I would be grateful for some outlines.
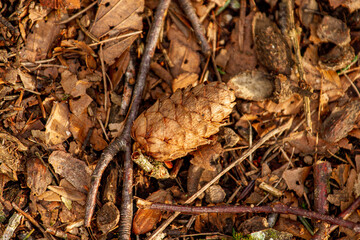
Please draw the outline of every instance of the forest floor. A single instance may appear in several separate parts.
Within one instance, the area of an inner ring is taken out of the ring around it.
[[[256,0],[101,0],[12,0],[0,2],[0,173],[0,232],[3,239],[295,239],[360,239],[360,225],[360,91],[360,65],[358,59],[360,48],[360,1],[352,0]]]

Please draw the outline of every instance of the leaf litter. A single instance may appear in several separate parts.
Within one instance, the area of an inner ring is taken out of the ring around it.
[[[172,1],[151,63],[139,116],[132,128],[133,148],[154,157],[145,159],[157,167],[159,159],[171,178],[160,180],[151,177],[135,164],[134,171],[135,198],[151,202],[183,205],[188,197],[194,194],[257,142],[290,119],[294,121],[288,130],[265,143],[245,160],[229,171],[195,200],[194,206],[256,205],[260,206],[279,203],[316,211],[317,195],[324,197],[329,207],[325,214],[336,216],[347,210],[360,196],[359,159],[359,70],[358,66],[360,5],[355,1],[296,1],[292,8],[300,46],[295,46],[289,27],[289,13],[283,9],[289,1],[249,1],[191,1],[212,50],[212,57],[204,55],[191,21],[176,1]],[[105,239],[117,236],[117,228],[122,220],[121,205],[122,160],[109,166],[102,181],[96,219],[92,221],[92,234],[86,231],[83,221],[85,215],[86,197],[91,186],[91,175],[102,152],[121,132],[131,106],[131,90],[136,81],[130,70],[137,71],[158,1],[128,0],[100,1],[92,6],[90,1],[62,0],[42,0],[38,2],[16,1],[1,4],[0,81],[1,153],[0,174],[1,200],[0,223],[4,239],[29,235],[35,238]],[[268,228],[286,239],[297,238],[308,239],[323,227],[313,220],[282,213],[272,225],[271,214],[204,213],[196,216],[190,212],[175,220],[166,232],[169,238],[176,236],[190,237],[194,234],[208,234],[225,239],[248,234],[266,234]],[[131,234],[144,238],[170,216],[168,211],[135,208]],[[329,226],[329,239],[358,238],[358,233],[353,229]],[[320,160],[331,164],[331,178],[321,180],[314,172]],[[353,222],[360,222],[358,211],[351,211],[346,217]],[[293,50],[300,47],[301,59],[297,59]],[[325,191],[317,184],[322,181],[329,187]],[[224,83],[214,83],[219,72]],[[24,210],[28,215],[17,212],[16,207]],[[308,87],[302,85],[302,73]]]

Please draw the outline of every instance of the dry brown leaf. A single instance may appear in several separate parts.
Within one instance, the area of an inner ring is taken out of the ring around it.
[[[226,231],[232,231],[232,230],[234,226],[235,219],[235,215],[230,213],[204,213],[206,214],[201,214],[196,218],[194,226],[195,230],[195,231],[200,232],[208,231],[226,233]],[[227,232],[230,233],[232,232]]]
[[[312,22],[313,22],[313,18],[315,14],[315,11],[318,11],[318,2],[317,4],[316,0],[303,0],[300,2],[299,11],[299,16],[300,20],[304,26],[309,27]]]
[[[224,148],[228,147],[232,147],[236,145],[241,139],[239,135],[231,128],[225,127],[222,127],[217,135],[220,142],[224,141],[223,146]]]
[[[169,54],[169,57],[174,65],[171,69],[172,76],[177,77],[182,73],[186,72],[200,74],[200,57],[199,53],[193,50],[189,47],[185,45],[183,45],[180,41],[176,40],[174,40],[170,42]]]
[[[225,71],[229,76],[233,76],[238,73],[243,71],[256,69],[255,68],[258,63],[254,47],[252,36],[252,28],[251,26],[255,12],[253,11],[245,18],[244,39],[244,47],[243,51],[240,50],[239,43],[239,18],[234,18],[235,28],[232,32],[231,37],[231,41],[227,44],[225,48],[229,56],[226,58],[228,59]]]
[[[87,113],[80,114],[82,115],[77,116],[73,114],[70,114],[70,119],[69,117],[70,123],[69,130],[70,130],[75,140],[77,140],[81,142],[79,143],[83,143],[91,127],[93,127],[94,124],[93,123],[90,119]]]
[[[195,150],[199,146],[210,143],[209,137],[219,131],[220,124],[232,111],[235,98],[234,94],[224,83],[212,82],[208,84],[201,84],[192,89],[188,88],[182,91],[178,90],[169,98],[165,98],[157,101],[154,105],[141,114],[133,123],[131,134],[143,152],[158,161],[170,161],[185,156],[190,152]]]
[[[175,25],[177,24],[172,24],[167,32],[167,37],[170,41],[170,42],[174,41],[178,41],[179,42],[183,45],[188,47],[194,51],[198,51],[201,49],[194,35],[190,34],[187,36]]]
[[[186,72],[184,73],[182,73],[176,78],[172,80],[172,89],[174,93],[177,89],[180,89],[185,88],[189,86],[195,87],[197,85],[199,76],[198,75],[198,74]]]
[[[115,37],[125,32],[129,31],[142,30],[142,19],[141,14],[144,9],[144,0],[139,0],[135,1],[131,0],[103,0],[100,4],[93,24],[90,30],[91,33],[98,38],[108,35],[110,37]],[[121,40],[113,41],[104,45],[103,52],[103,59],[108,65],[112,65],[117,57],[120,57],[123,52],[128,49],[133,42],[138,36],[132,36]]]
[[[214,143],[206,145],[199,147],[196,151],[191,153],[193,156],[191,163],[200,167],[207,170],[214,171],[216,170],[215,165],[216,161],[220,156],[223,150],[221,144],[217,142],[214,142]]]
[[[337,45],[331,49],[326,51],[326,52],[319,57],[319,64],[321,68],[328,70],[333,70],[335,71],[340,70],[346,67],[352,62],[355,57],[355,52],[353,48],[349,43],[348,45],[342,46]]]
[[[300,112],[303,106],[303,99],[300,95],[294,94],[284,102],[276,103],[274,101],[268,100],[262,102],[258,102],[257,105],[270,113],[280,113],[285,115],[289,115],[296,114]]]
[[[344,187],[347,181],[350,171],[350,165],[346,164],[340,164],[342,165],[338,165],[337,167],[333,169],[331,177],[332,178],[338,183],[341,189]]]
[[[136,234],[137,235],[146,233],[152,230],[153,230],[156,225],[161,219],[162,214],[160,210],[144,209],[138,209],[134,216],[132,229],[135,235]],[[160,203],[171,202],[171,196],[169,192],[165,190],[160,190],[151,194],[146,200],[153,202]]]
[[[46,190],[46,189],[51,182],[52,181],[52,177],[50,172],[46,166],[37,158],[31,158],[27,160],[26,164],[27,182],[27,186],[31,189],[32,193],[32,194],[39,195],[43,194]]]
[[[318,140],[315,136],[309,135],[306,131],[302,131],[300,132],[295,132],[291,133],[288,137],[284,138],[283,141],[285,144],[285,148],[287,152],[292,153],[293,147],[294,149],[294,153],[300,153],[306,155],[311,155],[315,153],[316,152],[319,154],[325,155],[328,154],[328,151],[332,153],[336,153],[338,151],[339,147],[336,145],[327,142],[320,138]]]
[[[310,240],[312,237],[312,236],[309,232],[304,226],[304,225],[299,222],[300,221],[293,220],[288,218],[280,217],[275,226],[273,228],[279,231],[290,233],[295,236],[302,239]]]
[[[238,229],[238,231],[244,234],[249,234],[269,228],[269,225],[266,218],[258,216],[254,216],[254,217],[248,219],[241,223]]]
[[[123,75],[126,71],[127,68],[129,64],[130,58],[130,49],[126,49],[117,59],[116,57],[115,63],[110,66],[108,71],[114,89],[116,89],[121,80]]]
[[[40,214],[42,223],[43,224],[48,227],[52,226],[54,222],[56,222],[58,218],[59,214],[59,209],[60,203],[58,202],[50,202],[42,201],[41,203],[37,204],[36,203],[37,210]]]
[[[286,170],[284,171],[283,176],[284,179],[287,184],[288,188],[295,191],[298,196],[301,197],[304,193],[305,189],[304,184],[305,180],[307,177],[311,169],[311,167],[302,167],[304,168],[299,168]]]
[[[63,223],[71,223],[84,219],[85,213],[85,208],[86,207],[82,206],[76,202],[72,202],[70,211],[64,204],[63,202],[61,205],[61,211],[59,214],[59,220]]]
[[[93,84],[85,80],[78,80],[77,76],[66,69],[61,75],[61,85],[63,88],[66,94],[69,94],[74,97],[77,97],[81,96],[86,95],[86,89],[90,87]]]
[[[80,192],[75,189],[65,188],[67,187],[55,186],[48,186],[48,188],[49,190],[54,192],[61,196],[66,198],[72,201],[76,201],[80,203],[78,204],[84,205],[86,199],[86,195],[84,193]]]
[[[59,144],[65,141],[66,139],[70,137],[71,133],[69,130],[69,112],[67,104],[63,103],[55,103],[52,109],[52,110],[45,127],[46,128],[45,132],[46,144],[54,145]]]
[[[68,181],[78,190],[86,194],[90,185],[90,181],[91,171],[86,164],[86,163],[71,156],[72,155],[62,151],[54,151],[49,157],[49,162],[53,167],[56,173],[62,176]]]
[[[48,17],[47,21],[43,20],[38,21],[33,25],[32,30],[28,35],[26,39],[26,43],[25,48],[21,49],[20,56],[24,59],[33,62],[37,60],[41,60],[46,58],[51,46],[56,38],[60,33],[62,25],[57,24],[58,19],[56,19],[56,14],[52,12]]]
[[[85,114],[83,113],[87,113],[87,109],[90,104],[93,100],[92,99],[89,95],[85,94],[81,96],[79,96],[81,97],[75,100],[73,99],[69,100],[69,104],[70,110],[74,115],[79,116]]]
[[[108,145],[108,143],[104,140],[103,135],[103,131],[100,129],[94,129],[92,134],[90,138],[90,142],[92,147],[97,151],[101,151],[105,149]]]
[[[42,200],[50,202],[61,202],[61,200],[60,195],[52,191],[47,191],[37,197],[38,200]]]

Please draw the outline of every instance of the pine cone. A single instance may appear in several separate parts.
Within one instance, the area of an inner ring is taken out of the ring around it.
[[[187,88],[184,90],[178,90],[169,98],[159,100],[152,106],[141,114],[134,122],[131,133],[133,138],[144,153],[158,161],[170,161],[185,156],[199,146],[207,144],[211,142],[208,138],[218,132],[222,121],[231,113],[234,105],[235,95],[224,83],[212,82],[207,84],[201,84],[193,88]]]

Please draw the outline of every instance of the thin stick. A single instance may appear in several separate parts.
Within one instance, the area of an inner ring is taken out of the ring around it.
[[[246,150],[242,156],[238,159],[230,164],[214,178],[205,185],[196,193],[189,198],[184,204],[188,204],[192,202],[204,192],[213,184],[217,181],[225,174],[235,166],[239,164],[243,161],[253,153],[262,145],[268,140],[277,134],[278,134],[291,127],[292,121],[292,119],[285,124],[271,131],[265,135],[255,144],[250,148]],[[165,221],[162,224],[148,239],[148,240],[152,240],[166,228],[180,213],[181,212],[176,212]]]
[[[131,138],[130,134],[132,123],[135,120],[141,100],[142,94],[145,84],[146,77],[149,71],[151,59],[154,54],[160,31],[162,27],[168,7],[170,3],[170,0],[162,0],[156,12],[154,21],[149,32],[148,38],[140,66],[136,84],[134,88],[132,107],[129,112],[122,134],[113,141],[104,151],[92,175],[91,186],[87,198],[84,225],[89,228],[91,220],[93,215],[95,206],[96,198],[102,175],[108,165],[119,151],[124,151],[131,143]]]
[[[13,208],[22,215],[26,218],[36,227],[40,230],[47,239],[53,239],[52,236],[47,233],[46,233],[45,229],[41,226],[40,225],[32,216],[24,211],[13,202],[12,205]]]
[[[338,217],[339,217],[346,220],[352,213],[360,207],[360,197],[358,197],[347,209],[338,215]],[[328,233],[329,234],[335,230],[338,226],[339,225],[332,225]]]
[[[193,28],[196,36],[199,41],[200,41],[203,54],[207,57],[211,55],[211,49],[209,44],[204,34],[205,32],[196,14],[194,9],[191,4],[192,3],[188,0],[178,0],[178,2],[190,21]]]
[[[131,145],[127,145],[125,151],[125,159],[123,172],[124,172],[123,184],[122,195],[122,201],[120,214],[121,218],[120,217],[119,232],[119,239],[130,239],[133,213],[133,200],[132,196],[133,186],[133,163],[131,159]]]
[[[104,59],[103,61],[104,57],[103,49],[102,46],[103,46],[101,43],[100,48],[100,60],[102,72],[103,79],[104,93],[104,108],[106,112],[108,109],[108,98],[107,81],[105,68]]]
[[[312,92],[312,91],[311,87],[307,84],[305,73],[302,62],[302,60],[299,43],[297,30],[296,29],[294,19],[294,13],[293,0],[283,0],[283,1],[286,5],[287,19],[289,26],[287,33],[292,43],[295,53],[295,60],[299,75],[299,80],[300,88]],[[311,134],[312,130],[311,112],[310,107],[310,99],[307,95],[303,97],[304,103],[304,109],[307,127]]]
[[[333,224],[339,225],[350,229],[356,232],[360,232],[360,224],[339,218],[300,208],[290,207],[286,205],[277,203],[265,206],[226,206],[213,206],[207,207],[189,206],[171,205],[169,204],[153,203],[145,201],[144,207],[148,209],[153,209],[165,211],[182,212],[191,214],[212,213],[271,213],[292,214],[297,216],[301,216],[323,221]]]

